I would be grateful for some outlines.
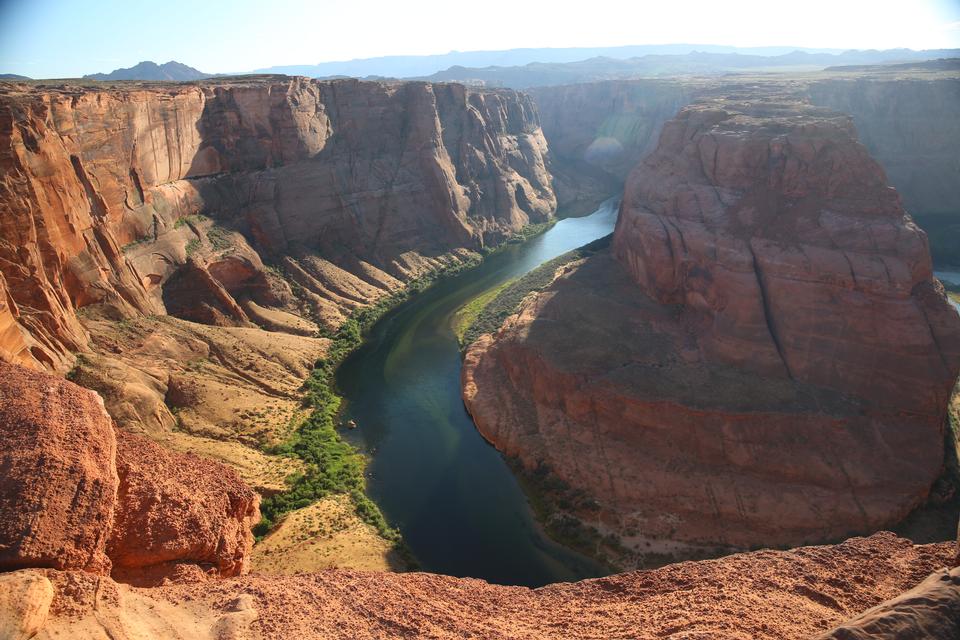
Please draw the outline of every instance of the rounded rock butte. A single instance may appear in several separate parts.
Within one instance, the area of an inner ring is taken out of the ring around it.
[[[788,545],[833,540],[890,526],[923,502],[942,467],[946,408],[960,368],[960,321],[932,274],[925,234],[909,218],[881,169],[858,140],[849,116],[774,95],[745,101],[736,97],[706,100],[686,108],[664,126],[657,149],[636,167],[628,179],[612,246],[562,275],[545,291],[527,300],[495,337],[481,340],[467,350],[463,376],[464,400],[480,431],[498,448],[532,468],[542,465],[599,504],[601,527],[638,551],[663,542],[673,549]]]

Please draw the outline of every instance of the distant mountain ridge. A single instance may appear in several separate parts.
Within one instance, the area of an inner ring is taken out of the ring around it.
[[[134,80],[155,81],[184,81],[197,80],[211,77],[212,74],[206,74],[194,68],[176,61],[170,61],[160,65],[151,61],[143,61],[132,67],[117,69],[109,73],[99,73],[84,75],[84,79],[103,81]]]
[[[953,58],[960,56],[959,49],[916,51],[904,49],[881,51],[847,51],[840,53],[813,52],[797,50],[775,56],[750,54],[695,51],[684,54],[650,54],[625,60],[606,57],[597,57],[570,63],[532,63],[521,66],[472,68],[456,66],[418,79],[437,82],[458,82],[523,89],[538,86],[547,86],[623,78],[689,75],[711,75],[755,71],[810,71],[849,65],[864,67],[874,67],[898,64],[915,65],[934,59]]]
[[[764,47],[742,48],[720,45],[669,44],[584,48],[534,48],[493,51],[452,52],[438,55],[408,56],[389,56],[322,63],[313,65],[288,65],[257,69],[253,73],[275,73],[322,78],[336,77],[417,79],[490,84],[520,89],[535,86],[645,75],[710,74],[746,69],[806,68],[815,69],[839,65],[869,65],[912,62],[960,55],[960,50],[947,49],[918,51],[908,49],[868,50],[817,49],[798,47]]]
[[[375,76],[402,78],[424,76],[443,71],[455,66],[463,67],[516,66],[534,63],[558,64],[575,62],[598,57],[604,57],[622,60],[650,54],[671,55],[682,55],[697,51],[712,53],[741,53],[764,56],[776,56],[799,50],[811,53],[841,53],[843,49],[811,49],[799,47],[763,47],[741,48],[723,45],[680,44],[636,45],[609,47],[533,48],[523,48],[503,50],[454,51],[444,54],[408,56],[386,56],[339,61],[324,62],[311,65],[286,65],[257,69],[253,73],[275,73],[326,78],[336,76],[360,77]]]

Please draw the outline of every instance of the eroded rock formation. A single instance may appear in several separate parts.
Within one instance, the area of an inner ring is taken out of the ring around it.
[[[457,85],[391,84],[345,81],[320,82],[299,78],[267,78],[256,80],[148,87],[3,86],[0,99],[0,269],[6,281],[0,327],[6,359],[64,371],[89,338],[75,311],[93,303],[108,303],[125,316],[162,313],[170,304],[162,287],[198,249],[209,249],[182,274],[188,286],[219,292],[220,304],[198,316],[189,306],[184,316],[205,320],[223,316],[238,324],[246,321],[238,296],[262,304],[268,277],[250,254],[290,258],[317,316],[333,327],[352,309],[389,292],[392,286],[444,263],[453,249],[476,249],[499,240],[529,222],[547,220],[556,205],[544,159],[546,147],[531,100],[512,91],[473,91]],[[223,264],[228,246],[241,250],[254,274]],[[221,227],[213,231],[195,221],[198,214],[213,216]],[[231,242],[223,241],[232,229],[244,235]],[[349,289],[366,288],[359,297]]]
[[[957,162],[957,148],[960,143],[960,78],[950,74],[933,74],[929,77],[898,77],[877,73],[860,77],[840,77],[811,83],[806,92],[814,104],[832,108],[852,116],[861,141],[884,168],[890,181],[902,196],[906,207],[912,214],[927,217],[952,216],[955,224],[960,224],[957,203],[960,199],[960,166]]]
[[[113,576],[128,582],[145,582],[150,575],[166,575],[178,564],[191,564],[209,568],[220,576],[234,576],[245,572],[253,541],[251,529],[259,520],[259,497],[242,482],[236,473],[220,464],[191,454],[175,454],[140,436],[118,430],[117,465],[119,484],[116,510],[107,550],[113,565]]]
[[[944,640],[960,637],[960,568],[941,569],[933,573],[916,587],[857,616],[828,633],[820,636],[818,640]]]
[[[201,577],[207,571],[224,577],[244,573],[253,541],[250,529],[259,518],[259,498],[233,471],[218,463],[192,455],[171,453],[145,438],[121,431],[116,432],[98,394],[53,376],[0,361],[0,431],[3,437],[0,471],[0,570],[43,567],[111,575],[126,582],[153,583],[172,575]]]
[[[0,515],[0,570],[37,567],[109,572],[110,565],[105,549],[115,510],[118,481],[116,465],[116,441],[111,421],[98,395],[64,380],[0,361]]]
[[[621,191],[624,180],[633,167],[655,147],[662,125],[713,83],[691,81],[638,79],[598,82],[533,88],[529,90],[539,110],[544,133],[550,144],[551,167],[559,206],[562,213],[579,214],[589,212],[601,201]]]
[[[734,99],[705,101],[686,109],[664,127],[657,149],[633,171],[628,181],[611,251],[602,252],[567,270],[544,292],[527,301],[494,338],[487,336],[468,349],[463,376],[465,401],[483,436],[530,468],[542,465],[596,502],[591,518],[637,551],[682,552],[682,545],[741,547],[833,539],[889,526],[922,502],[942,466],[945,410],[960,367],[960,321],[933,276],[924,234],[908,217],[880,167],[857,141],[850,117],[772,96],[744,103]]]

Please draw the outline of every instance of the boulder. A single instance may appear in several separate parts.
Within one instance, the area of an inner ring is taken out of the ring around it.
[[[190,454],[173,454],[154,442],[136,434],[117,431],[117,469],[120,480],[116,513],[107,551],[113,563],[113,575],[118,580],[139,583],[155,583],[166,577],[190,573],[182,565],[197,565],[214,575],[226,577],[245,572],[253,542],[251,528],[259,519],[259,496],[245,484],[235,472],[219,463]]]
[[[100,397],[65,380],[0,361],[0,515],[0,570],[40,567],[81,570],[108,573],[111,568],[105,550],[116,503],[118,480],[115,462],[116,440],[112,424]]]

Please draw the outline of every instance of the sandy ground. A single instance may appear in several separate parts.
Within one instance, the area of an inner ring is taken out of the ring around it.
[[[322,569],[339,568],[379,571],[399,570],[403,565],[390,543],[379,536],[376,529],[358,518],[347,495],[338,495],[326,498],[311,506],[292,512],[267,536],[255,545],[251,559],[251,571],[272,574],[293,574],[299,572],[315,572]]]

